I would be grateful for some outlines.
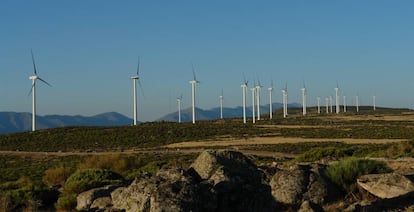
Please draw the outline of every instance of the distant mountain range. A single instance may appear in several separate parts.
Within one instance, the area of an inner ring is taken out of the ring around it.
[[[220,108],[218,107],[207,110],[204,110],[196,107],[196,120],[212,120],[220,118]],[[223,108],[223,118],[234,118],[243,116],[243,108],[240,106],[235,108]],[[192,111],[190,107],[181,111],[181,118],[182,122],[188,122],[192,121]],[[178,122],[178,111],[166,115],[166,116],[160,118],[156,121],[165,121]],[[261,114],[269,114],[269,104],[267,105],[261,105],[260,110]],[[274,111],[283,107],[281,103],[273,103],[272,108]],[[252,114],[251,105],[250,107],[246,107],[246,114],[249,118]],[[289,108],[294,108],[301,107],[301,104],[293,103],[288,105]]]
[[[38,129],[54,128],[58,127],[73,126],[121,126],[133,124],[133,120],[119,113],[114,112],[110,112],[88,117],[84,116],[50,115],[44,116],[37,116],[37,120],[36,124]],[[3,112],[0,112],[0,134],[12,133],[19,132],[30,131],[32,118],[30,113]]]
[[[133,120],[119,113],[114,112],[110,112],[88,117],[84,116],[53,115],[37,116],[37,129],[55,128],[59,127],[74,126],[124,126],[133,124]],[[29,131],[31,130],[31,113],[4,112],[0,112],[0,134],[4,134]],[[197,120],[212,120],[220,118],[220,108],[214,108],[207,110],[196,108],[196,116]],[[241,106],[234,108],[223,108],[223,114],[224,118],[230,118],[243,117]],[[159,118],[157,121],[163,121],[178,122],[178,111]],[[190,122],[192,119],[191,112],[191,108],[188,108],[181,111],[181,120],[184,122]],[[267,114],[269,110],[269,105],[261,106],[261,114]],[[273,111],[282,108],[282,103],[273,103]],[[246,113],[249,118],[252,112],[251,107],[246,107]],[[289,104],[289,108],[297,107],[301,107],[301,104],[293,103]]]

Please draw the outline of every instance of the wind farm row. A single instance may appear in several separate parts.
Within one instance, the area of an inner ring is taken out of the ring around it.
[[[262,120],[261,104],[262,90],[263,87],[259,80],[249,87],[249,81],[243,76],[243,81],[240,86],[242,90],[242,105],[243,123],[247,124],[247,115],[246,113],[248,89],[251,91],[251,118],[253,123]],[[36,131],[36,83],[38,79],[43,83],[51,87],[51,84],[50,84],[39,76],[37,71],[35,58],[32,50],[31,54],[33,66],[33,75],[28,78],[32,81],[32,84],[29,95],[32,94],[32,131]],[[138,87],[142,88],[140,81],[140,59],[138,56],[138,63],[136,73],[129,78],[133,81],[133,124],[134,126],[138,124]],[[196,87],[200,82],[196,76],[196,72],[193,65],[191,65],[193,77],[189,82],[191,86],[191,110],[192,124],[196,123]],[[335,113],[338,114],[341,112],[341,107],[343,107],[342,112],[347,112],[346,96],[343,96],[342,106],[340,102],[341,97],[339,93],[340,91],[338,83],[334,89],[335,93]],[[287,82],[281,90],[283,118],[288,118],[288,93]],[[301,89],[302,103],[302,115],[305,116],[309,113],[307,112],[308,104],[308,92],[304,82]],[[273,80],[267,89],[268,93],[269,109],[269,119],[273,119],[273,93],[274,87]],[[325,97],[325,109],[324,113],[333,113],[333,95]],[[177,99],[178,109],[178,122],[181,123],[181,114],[183,99],[182,93]],[[219,113],[220,120],[224,118],[223,112],[224,100],[223,89],[219,98],[220,115]],[[317,98],[317,114],[323,114],[320,95]],[[359,113],[359,98],[357,94],[355,97],[355,104],[356,112]],[[376,97],[373,95],[373,110],[376,110]]]

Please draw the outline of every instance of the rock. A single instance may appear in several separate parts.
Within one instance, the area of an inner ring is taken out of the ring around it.
[[[192,164],[191,167],[199,174],[202,179],[208,179],[212,180],[215,185],[223,181],[227,181],[231,180],[241,182],[240,180],[245,181],[254,182],[261,182],[261,175],[258,171],[256,165],[249,159],[240,152],[230,151],[219,151],[209,150],[201,153],[197,158]]]
[[[95,199],[91,205],[90,208],[95,209],[103,209],[108,208],[112,206],[112,201],[111,197],[102,197]]]
[[[212,150],[201,153],[191,166],[200,176],[201,178],[213,183],[212,184],[211,195],[213,195],[213,200],[217,198],[218,211],[271,211],[275,209],[275,203],[271,194],[271,190],[269,186],[263,183],[265,174],[259,170],[251,160],[239,152],[231,151],[210,151]]]
[[[99,188],[92,189],[85,192],[83,192],[77,196],[77,203],[76,210],[88,210],[93,202],[98,198],[105,197],[110,197],[112,191],[113,191],[120,186],[118,185],[109,185]]]
[[[197,181],[197,176],[193,178],[192,173],[176,168],[171,168],[169,169],[164,169],[159,171],[156,176],[144,175],[138,177],[132,182],[130,186],[124,188],[120,188],[112,192],[111,194],[113,201],[113,208],[116,209],[128,211],[210,211],[215,209],[215,203],[212,209],[208,195],[203,195],[209,190]]]
[[[385,174],[374,174],[366,175],[362,176],[357,179],[357,185],[375,196],[384,199],[388,199],[400,197],[412,192],[414,192],[414,184],[407,178],[401,175],[393,173],[389,173]]]
[[[324,166],[316,164],[310,165],[297,165],[277,171],[269,183],[272,189],[272,194],[276,201],[286,204],[297,205],[304,201],[309,200],[316,204],[323,204],[337,198],[339,193],[340,193],[338,189],[326,179],[323,172]]]
[[[309,172],[307,171],[308,167],[302,166],[293,166],[286,170],[281,170],[276,173],[271,180],[270,185],[272,188],[272,194],[276,201],[286,204],[297,204],[301,202],[303,193],[305,193],[308,183],[308,178]]]

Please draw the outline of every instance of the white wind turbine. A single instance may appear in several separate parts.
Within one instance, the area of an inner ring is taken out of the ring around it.
[[[261,88],[264,86],[261,86],[259,79],[258,81],[258,85],[255,86],[256,90],[257,107],[257,120],[259,121],[261,119],[260,114],[260,102],[261,92]]]
[[[140,59],[138,56],[138,62],[136,75],[131,76],[131,78],[133,81],[133,115],[134,120],[133,125],[136,126],[138,121],[138,112],[137,103],[138,99],[137,94],[137,81],[139,85],[141,88],[141,84],[139,80],[140,79],[139,75],[140,69]]]
[[[332,96],[329,96],[330,106],[330,113],[333,113],[333,100]]]
[[[33,65],[34,71],[34,75],[30,76],[29,79],[32,80],[32,86],[30,91],[32,94],[32,131],[36,131],[36,80],[39,80],[51,87],[51,85],[47,82],[41,78],[37,75],[37,70],[36,68],[34,56],[32,51],[31,49],[31,53]],[[30,96],[30,93],[29,94]]]
[[[195,89],[196,89],[195,87],[198,82],[199,84],[199,82],[196,78],[195,69],[194,71],[194,67],[192,64],[193,80],[189,81],[190,85],[191,83],[192,91],[192,122],[194,125],[196,120],[195,107]]]
[[[252,97],[252,122],[255,123],[255,99],[256,89],[255,85],[252,89],[251,87]]]
[[[373,110],[376,111],[376,97],[374,94],[373,99]]]
[[[346,98],[346,96],[343,96],[343,109],[344,111],[342,112],[346,113],[347,111]]]
[[[339,87],[337,82],[337,85],[335,89],[336,99],[336,114],[339,114],[340,110],[339,105]]]
[[[181,113],[182,99],[182,95],[181,93],[180,97],[177,97],[178,111],[178,123],[181,123]]]
[[[303,116],[305,116],[307,112],[306,110],[307,106],[306,99],[306,90],[305,83],[303,83],[303,88],[301,88],[302,94],[302,110]]]
[[[288,114],[287,107],[288,96],[287,87],[287,82],[284,89],[283,87],[282,90],[282,94],[283,110],[283,117],[286,118]]]
[[[359,98],[357,94],[356,99],[356,111],[358,114],[359,110]]]
[[[317,111],[319,115],[321,113],[320,106],[320,97],[317,97]]]
[[[219,95],[220,105],[220,118],[223,119],[223,88],[220,97]]]
[[[326,112],[328,115],[329,111],[329,98],[327,97],[325,98],[326,106]]]
[[[269,118],[272,119],[273,117],[272,101],[272,97],[273,85],[273,81],[271,81],[271,85],[268,89],[269,95]]]
[[[241,85],[242,91],[242,95],[243,111],[243,123],[246,124],[246,92],[247,94],[248,80],[247,82],[244,76],[244,81]]]

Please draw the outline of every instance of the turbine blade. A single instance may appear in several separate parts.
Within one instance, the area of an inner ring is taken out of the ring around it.
[[[243,74],[243,81],[244,79],[243,83],[246,84],[247,84],[246,78],[244,72]]]
[[[49,86],[52,87],[49,83],[42,79],[43,78],[38,77],[37,79],[38,79]]]
[[[139,76],[140,68],[140,58],[138,55],[138,59],[137,72],[137,76]]]
[[[35,61],[32,49],[31,48],[31,52],[33,67],[34,69],[34,73],[37,77],[37,71],[35,63]]]
[[[35,86],[36,81],[35,83],[34,81],[34,83],[31,87],[30,92],[29,90],[28,96],[30,96],[32,94],[33,90],[33,89]]]
[[[145,96],[143,88],[140,80],[138,78],[138,83],[140,90],[140,91],[142,94],[145,99]]]
[[[194,67],[193,63],[191,63],[193,76],[193,80],[197,81],[196,78],[195,70]]]

